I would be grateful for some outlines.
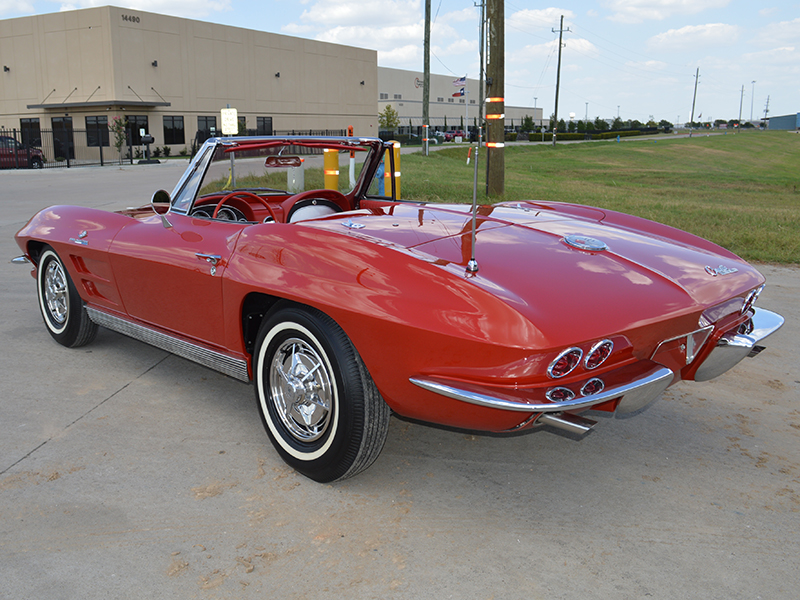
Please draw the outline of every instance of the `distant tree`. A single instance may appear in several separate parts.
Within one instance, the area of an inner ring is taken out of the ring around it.
[[[657,127],[664,129],[669,129],[673,128],[673,124],[671,122],[662,119],[659,123]]]
[[[528,115],[526,115],[522,121],[521,131],[525,132],[529,132],[533,131],[535,127],[534,124],[533,118]]]
[[[639,129],[643,127],[643,123],[635,119],[630,122],[630,127],[633,129]]]
[[[584,133],[586,130],[586,123],[582,120],[578,120],[576,127],[576,131],[579,133]]]
[[[605,131],[609,129],[609,126],[607,122],[603,119],[602,120],[599,116],[595,118],[594,124],[594,128],[599,131]]]
[[[585,126],[585,130],[586,132],[590,132],[595,130],[595,126],[593,122],[591,121],[586,121]]]
[[[563,118],[559,119],[558,126],[558,131],[564,132],[567,131],[567,126]]]
[[[624,128],[624,124],[622,120],[621,120],[619,116],[617,116],[613,121],[611,127],[614,130],[619,130]]]
[[[398,128],[400,121],[397,111],[389,104],[387,104],[382,112],[378,116],[380,128],[386,131],[394,132]]]
[[[571,120],[568,124],[568,132],[572,133],[576,131],[577,125],[575,121]]]

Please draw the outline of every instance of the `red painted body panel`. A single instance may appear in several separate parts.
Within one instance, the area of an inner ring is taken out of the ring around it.
[[[745,295],[765,281],[755,269],[729,252],[695,236],[628,215],[583,206],[537,202],[483,206],[478,209],[476,250],[478,273],[466,272],[472,253],[470,208],[456,205],[425,205],[361,198],[357,210],[297,223],[241,223],[167,213],[168,224],[152,211],[113,213],[74,207],[53,207],[40,212],[17,235],[18,244],[35,261],[41,243],[51,244],[62,257],[86,304],[249,362],[242,310],[254,293],[315,307],[333,318],[349,336],[388,405],[398,413],[415,419],[477,430],[503,431],[529,420],[530,414],[477,406],[427,391],[408,380],[420,376],[461,383],[461,389],[486,389],[497,397],[540,402],[553,383],[546,368],[563,349],[577,346],[586,354],[597,340],[613,340],[613,357],[592,373],[581,366],[558,383],[579,386],[590,377],[613,376],[623,367],[650,364],[659,343],[697,330],[704,314],[726,323],[711,336],[712,343],[746,318],[737,314]],[[692,376],[696,365],[687,367],[680,344],[663,348],[658,359],[675,373],[674,381]],[[564,243],[569,235],[591,236],[608,245],[604,251],[585,251]],[[247,217],[265,218],[263,206],[241,206]],[[717,278],[706,269],[724,265],[730,272]],[[277,213],[282,219],[289,207],[284,205]]]

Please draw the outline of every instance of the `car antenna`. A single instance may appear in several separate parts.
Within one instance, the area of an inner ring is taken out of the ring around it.
[[[471,257],[467,265],[467,272],[468,276],[472,276],[480,270],[475,256],[476,242],[477,208],[477,193],[478,163],[479,151],[482,141],[482,125],[478,129],[478,143],[475,149],[474,172],[473,191],[472,214],[471,252]]]

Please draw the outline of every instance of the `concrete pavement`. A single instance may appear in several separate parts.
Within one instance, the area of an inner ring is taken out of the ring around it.
[[[580,442],[542,430],[511,437],[468,435],[393,419],[386,447],[374,466],[354,479],[324,486],[297,475],[276,456],[258,420],[252,387],[104,329],[88,347],[70,350],[53,343],[42,323],[30,270],[7,262],[19,253],[12,236],[36,210],[51,204],[82,204],[111,210],[147,202],[157,188],[171,189],[185,165],[159,165],[0,173],[0,264],[2,269],[0,346],[0,598],[14,599],[355,598],[590,598],[795,599],[800,581],[800,390],[797,355],[800,332],[800,269],[762,265],[769,283],[759,303],[786,316],[786,326],[768,341],[768,350],[712,383],[678,385],[642,414],[630,419],[602,419],[594,432]]]

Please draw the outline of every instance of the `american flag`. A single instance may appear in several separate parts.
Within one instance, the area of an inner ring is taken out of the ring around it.
[[[465,94],[465,89],[462,87],[459,91],[453,94],[452,93],[452,97],[457,97],[466,95]]]
[[[466,76],[462,77],[453,81],[453,85],[457,87],[464,86],[466,85]]]

